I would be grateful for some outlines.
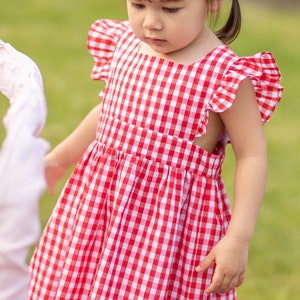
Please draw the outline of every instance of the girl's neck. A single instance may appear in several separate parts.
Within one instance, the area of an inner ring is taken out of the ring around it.
[[[213,32],[209,31],[208,30],[207,35],[203,41],[193,45],[189,45],[189,47],[184,48],[174,52],[168,53],[159,53],[153,50],[147,43],[141,42],[139,52],[145,55],[152,56],[160,58],[180,64],[189,65],[197,61],[206,55],[219,46],[224,44],[215,36]]]

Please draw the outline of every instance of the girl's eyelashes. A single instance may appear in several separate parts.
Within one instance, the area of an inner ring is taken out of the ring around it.
[[[165,12],[170,14],[178,12],[180,9],[181,8],[171,7],[162,7],[162,10]],[[141,10],[145,8],[146,7],[145,4],[143,4],[135,2],[131,2],[131,6],[136,9]]]
[[[131,1],[131,5],[133,8],[140,9],[146,8],[145,7],[145,5],[143,4],[132,2]]]
[[[177,13],[179,10],[179,8],[174,8],[166,7],[161,8],[164,9],[162,10],[166,12],[167,13],[171,13],[169,14],[173,13]]]

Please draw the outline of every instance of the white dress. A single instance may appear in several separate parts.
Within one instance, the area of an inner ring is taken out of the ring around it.
[[[39,70],[32,60],[9,45],[0,40],[0,90],[9,100],[10,106],[4,118],[4,123],[6,130],[6,137],[2,145],[0,156],[0,274],[0,300],[23,300],[27,298],[28,290],[29,271],[26,262],[29,248],[39,237],[40,228],[38,210],[38,200],[46,186],[43,172],[43,158],[48,148],[48,143],[41,138],[37,137],[44,125],[47,113],[42,80]]]

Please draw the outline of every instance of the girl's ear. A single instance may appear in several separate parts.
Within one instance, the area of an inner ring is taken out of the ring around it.
[[[208,12],[215,13],[219,11],[222,3],[224,1],[222,0],[208,0]]]

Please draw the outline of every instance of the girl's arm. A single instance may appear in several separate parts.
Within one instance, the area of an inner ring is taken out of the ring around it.
[[[95,139],[98,120],[100,112],[100,104],[93,108],[89,113],[74,131],[64,140],[54,148],[51,152],[46,155],[45,160],[45,173],[46,179],[50,192],[54,193],[56,184],[65,174],[68,168],[77,163],[91,142]]]
[[[207,293],[218,292],[226,292],[235,287],[239,286],[243,282],[247,264],[249,244],[254,232],[256,222],[265,190],[267,174],[267,157],[266,142],[264,134],[263,126],[257,104],[253,87],[250,79],[246,79],[241,84],[238,91],[236,100],[231,108],[221,114],[221,116],[231,140],[232,145],[236,158],[236,168],[234,190],[234,199],[232,216],[228,230],[225,236],[215,247],[201,264],[198,269],[200,271],[206,270],[212,263],[216,262],[216,269],[211,284],[206,291]]]

